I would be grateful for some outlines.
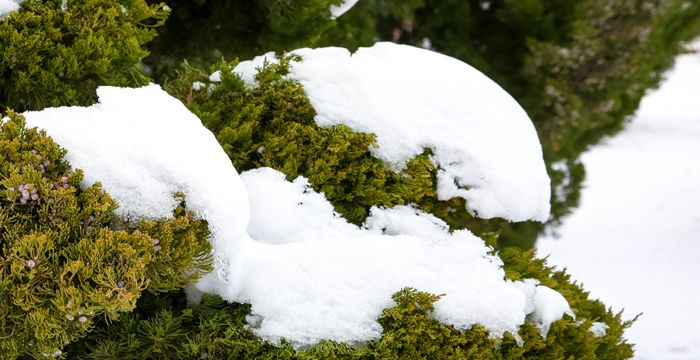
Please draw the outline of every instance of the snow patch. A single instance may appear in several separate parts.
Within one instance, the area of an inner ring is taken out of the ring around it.
[[[552,323],[560,319],[566,314],[574,317],[574,314],[565,298],[561,294],[546,286],[538,285],[535,289],[533,300],[533,304],[534,310],[532,314],[532,318],[537,324],[540,329],[542,336],[545,338]]]
[[[374,155],[399,170],[412,158],[429,148],[433,153],[432,161],[439,167],[437,194],[442,201],[458,196],[467,200],[467,208],[481,218],[501,217],[514,221],[534,220],[547,221],[550,209],[550,185],[536,131],[526,113],[510,95],[479,71],[460,61],[428,50],[389,43],[378,43],[370,48],[362,48],[353,54],[341,48],[300,49],[292,52],[302,57],[301,62],[292,62],[288,76],[302,83],[311,102],[317,112],[316,121],[319,126],[346,125],[356,131],[377,134],[377,146],[370,149]],[[254,75],[264,61],[274,61],[274,54],[269,53],[241,63],[234,69],[250,86],[255,86]]]
[[[589,329],[589,331],[593,333],[595,337],[602,337],[606,335],[608,329],[608,325],[602,322],[595,322],[593,323],[592,323]]]

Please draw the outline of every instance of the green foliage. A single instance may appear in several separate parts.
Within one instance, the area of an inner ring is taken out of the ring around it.
[[[7,118],[0,126],[0,356],[6,360],[23,354],[38,357],[58,354],[65,345],[85,335],[100,318],[116,319],[119,313],[132,310],[143,291],[156,292],[177,289],[194,280],[203,272],[212,269],[207,223],[193,218],[184,208],[184,203],[174,211],[174,218],[130,223],[115,216],[116,204],[97,183],[82,189],[83,172],[72,169],[64,158],[66,152],[43,132],[25,127],[23,117],[10,111]]]
[[[154,69],[156,78],[160,78],[162,74],[171,74],[184,59],[196,64],[210,64],[217,61],[221,56],[249,58],[270,51],[293,50],[313,42],[326,29],[334,23],[330,11],[331,5],[341,4],[342,0],[255,0],[164,0],[172,10],[172,15],[151,47],[152,55],[146,62]],[[162,0],[148,0],[156,4]]]
[[[0,21],[0,111],[5,108],[13,108],[17,110],[38,110],[51,106],[78,105],[91,105],[96,99],[95,89],[100,85],[133,86],[145,85],[149,80],[140,69],[140,60],[149,53],[141,47],[156,36],[154,28],[162,25],[167,16],[167,12],[146,4],[144,0],[123,1],[113,0],[67,0],[63,11],[61,0],[27,0],[21,4],[21,8]]]

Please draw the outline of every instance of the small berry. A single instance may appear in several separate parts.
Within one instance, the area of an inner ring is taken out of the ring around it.
[[[29,268],[34,268],[36,264],[35,261],[30,259],[26,263]]]

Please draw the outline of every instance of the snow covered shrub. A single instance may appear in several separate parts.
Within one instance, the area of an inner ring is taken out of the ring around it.
[[[644,93],[658,85],[662,76],[682,49],[683,43],[700,35],[700,5],[697,1],[675,0],[590,1],[582,0],[561,2],[541,0],[526,1],[436,0],[394,1],[364,0],[338,20],[337,26],[329,29],[316,45],[341,46],[352,49],[373,44],[379,39],[426,47],[462,60],[476,67],[505,88],[525,108],[539,132],[552,183],[552,223],[556,223],[577,205],[585,171],[578,159],[582,151],[622,128],[627,118],[636,110]],[[526,247],[532,246],[543,226],[533,223],[519,227],[518,232],[501,240]]]
[[[334,23],[334,16],[341,14],[345,8],[341,4],[355,2],[339,0],[299,0],[291,1],[269,0],[166,0],[165,2],[172,10],[172,14],[151,47],[152,55],[146,62],[155,69],[157,75],[163,72],[172,72],[184,58],[191,62],[209,64],[218,60],[222,55],[228,58],[239,57],[245,58],[254,56],[263,51],[294,49],[313,41],[326,29]]]
[[[117,203],[96,184],[84,188],[80,186],[83,179],[82,170],[72,169],[65,159],[66,152],[42,131],[25,127],[24,117],[10,111],[0,128],[0,357],[10,359],[24,354],[35,357],[60,355],[63,347],[88,333],[100,319],[116,319],[119,313],[132,310],[144,289],[153,293],[179,289],[212,268],[207,223],[193,218],[184,208],[184,202],[176,210],[172,219],[132,222],[114,215]]]
[[[210,77],[208,72],[186,65],[180,76],[166,88],[181,99],[214,132],[238,170],[268,166],[279,169],[291,180],[302,174],[307,177],[312,188],[325,193],[326,197],[345,218],[357,224],[364,222],[372,205],[391,206],[415,202],[422,209],[449,221],[456,228],[468,228],[483,233],[495,247],[495,237],[485,233],[512,225],[504,220],[484,220],[473,217],[465,209],[464,200],[441,201],[436,198],[436,168],[428,151],[410,160],[404,170],[396,172],[369,152],[377,138],[371,134],[355,132],[344,126],[319,127],[314,120],[316,113],[300,83],[288,77],[290,62],[300,60],[294,54],[267,64],[256,74],[254,86],[232,71],[237,63],[222,64],[219,72]],[[460,330],[434,320],[433,304],[440,297],[406,289],[395,294],[396,307],[385,310],[379,321],[383,329],[380,339],[367,342],[364,347],[352,348],[332,342],[323,342],[299,352],[270,347],[265,354],[281,351],[289,358],[328,358],[339,357],[362,358],[440,358],[447,357],[506,358],[556,358],[560,357],[621,359],[632,357],[632,348],[623,338],[623,330],[631,324],[621,320],[621,315],[612,313],[600,302],[593,300],[563,272],[555,272],[534,256],[533,252],[512,248],[503,248],[497,253],[504,262],[505,276],[512,280],[534,279],[564,295],[577,318],[566,316],[552,324],[545,338],[535,315],[519,328],[518,334],[507,334],[501,339],[489,338],[488,331],[478,326]],[[298,234],[298,229],[286,229],[281,223],[272,230],[256,229],[265,223],[256,224],[257,192],[285,198],[279,189],[253,190],[263,182],[252,175],[243,174],[253,204],[252,221],[247,230],[255,238],[273,233]],[[218,350],[197,348],[202,352],[254,357],[242,349],[253,345],[239,342],[247,333],[232,332],[215,335],[229,347]],[[148,328],[190,315],[181,310],[163,317],[153,318],[139,317],[139,324],[127,323],[134,332],[138,327]],[[95,341],[115,351],[110,356],[127,353],[127,349],[105,340],[115,335],[105,336]],[[247,322],[256,332],[253,314]],[[245,312],[237,315],[239,324],[243,324]],[[306,204],[308,200],[293,200],[296,205]],[[283,205],[269,205],[280,210]],[[319,216],[314,222],[323,222]]]
[[[50,106],[91,104],[96,98],[95,89],[100,85],[139,86],[147,83],[149,79],[140,68],[140,60],[149,53],[142,46],[157,35],[154,29],[162,24],[168,13],[156,5],[147,5],[144,0],[129,1],[107,0],[52,0],[48,1],[28,0],[22,3],[19,10],[0,20],[0,109],[11,108],[16,110],[39,109]]]

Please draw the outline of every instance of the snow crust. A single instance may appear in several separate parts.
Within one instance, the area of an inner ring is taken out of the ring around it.
[[[249,221],[248,198],[243,184],[227,156],[211,132],[178,100],[169,95],[155,84],[133,89],[111,87],[101,87],[96,90],[100,102],[90,107],[62,107],[24,113],[28,126],[43,128],[58,143],[68,151],[67,158],[73,167],[83,169],[85,173],[84,186],[99,182],[120,206],[116,212],[130,218],[149,218],[170,217],[178,202],[173,196],[177,191],[185,194],[188,208],[209,222],[217,255],[217,266],[220,270],[227,258],[223,249],[244,236]]]
[[[345,0],[342,4],[336,5],[331,6],[330,10],[332,15],[332,18],[336,18],[339,17],[351,9],[359,0]]]
[[[13,12],[18,10],[23,0],[0,0],[0,20],[8,15]]]
[[[370,149],[374,155],[400,171],[411,158],[420,154],[427,148],[433,152],[432,161],[439,166],[437,191],[439,199],[445,200],[455,197],[467,199],[467,208],[481,218],[499,217],[514,221],[534,220],[547,221],[550,209],[550,183],[543,160],[541,146],[534,127],[526,113],[512,97],[494,82],[474,68],[456,59],[423,49],[390,43],[377,43],[373,47],[360,49],[353,54],[342,48],[299,49],[294,51],[303,60],[291,63],[289,77],[301,82],[317,114],[315,120],[319,126],[346,125],[356,131],[377,134],[377,146]],[[240,63],[234,70],[251,86],[255,86],[254,75],[266,60],[274,63],[274,54],[270,53]]]
[[[380,337],[382,329],[376,321],[383,309],[393,305],[390,295],[406,286],[437,294],[446,294],[437,302],[433,316],[440,321],[464,330],[475,324],[482,324],[497,338],[507,331],[514,333],[530,313],[539,309],[548,309],[541,321],[547,326],[561,317],[554,314],[561,309],[549,309],[550,298],[537,298],[537,281],[515,282],[505,280],[501,260],[492,254],[483,241],[465,229],[449,234],[446,224],[435,217],[408,206],[401,206],[390,209],[373,208],[364,228],[350,224],[334,212],[330,203],[321,195],[308,188],[307,179],[299,178],[292,182],[286,181],[283,174],[268,167],[244,172],[241,176],[248,190],[251,207],[251,222],[247,231],[252,237],[231,262],[235,264],[245,263],[242,275],[226,283],[212,276],[197,285],[198,291],[213,292],[231,301],[252,303],[250,326],[258,335],[275,343],[283,337],[298,346],[314,344],[323,339],[352,343]]]

